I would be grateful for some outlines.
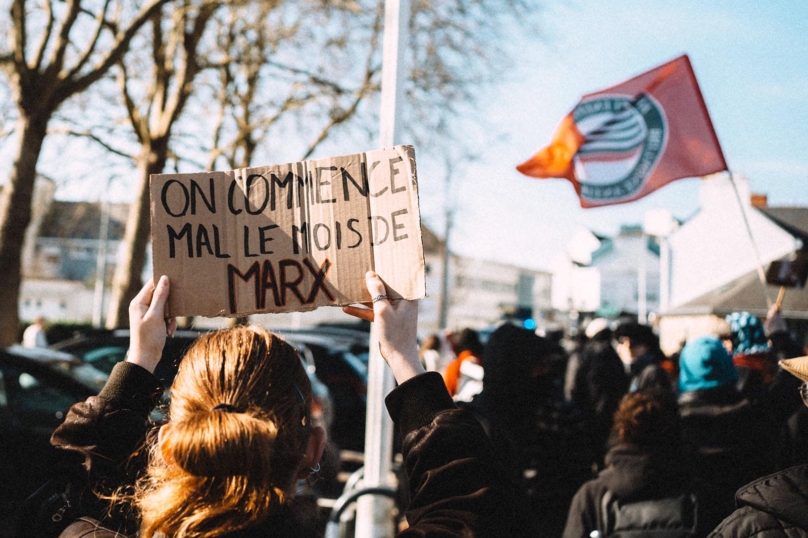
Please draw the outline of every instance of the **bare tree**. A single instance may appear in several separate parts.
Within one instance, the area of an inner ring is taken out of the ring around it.
[[[144,55],[130,54],[119,62],[118,82],[129,120],[140,148],[136,161],[138,182],[135,198],[130,208],[123,243],[124,253],[115,271],[111,301],[106,324],[111,328],[128,324],[128,304],[140,288],[150,230],[149,224],[150,198],[149,179],[151,174],[162,173],[169,159],[172,131],[185,108],[193,91],[195,79],[202,70],[200,49],[207,26],[223,2],[211,0],[179,0],[154,13],[149,26],[150,43]],[[146,64],[150,67],[148,76],[144,79],[132,74],[144,72]]]
[[[0,198],[0,274],[4,275],[0,291],[0,344],[10,344],[17,339],[19,290],[21,281],[21,253],[25,231],[30,221],[32,197],[38,162],[50,121],[58,108],[71,97],[82,92],[105,75],[127,50],[132,39],[141,27],[166,0],[148,0],[138,10],[129,2],[67,0],[59,2],[48,0],[34,3],[23,0],[13,0],[10,11],[11,24],[8,49],[0,49],[0,66],[8,78],[18,113],[15,129],[17,145],[11,173]]]
[[[376,133],[375,103],[380,87],[383,0],[355,0],[284,2],[230,1],[212,10],[212,2],[186,0],[176,7],[174,19],[153,26],[149,59],[141,59],[139,73],[150,73],[140,84],[153,85],[147,90],[140,88],[141,102],[149,104],[139,113],[127,84],[135,68],[121,68],[126,107],[142,149],[137,161],[140,183],[127,227],[125,261],[117,268],[108,327],[126,323],[126,305],[140,286],[145,247],[148,241],[148,176],[161,172],[171,159],[178,170],[182,160],[198,168],[215,169],[222,159],[227,169],[255,165],[254,159],[269,159],[280,151],[287,157],[292,137],[300,150],[294,158],[308,158],[329,138],[347,129]],[[412,134],[423,140],[446,131],[447,118],[473,101],[475,87],[495,73],[496,46],[481,41],[496,37],[503,9],[512,18],[528,0],[447,0],[448,4],[416,1],[411,22],[418,37],[413,40],[413,70],[408,84],[413,114],[409,116]],[[187,107],[195,112],[180,120],[180,112]],[[194,77],[209,67],[209,74],[195,82]],[[203,6],[208,6],[203,25],[199,24]],[[206,27],[210,32],[203,42],[202,37]],[[169,46],[175,40],[185,46]],[[198,118],[215,118],[211,123]]]

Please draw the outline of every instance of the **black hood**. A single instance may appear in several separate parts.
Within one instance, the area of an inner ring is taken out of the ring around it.
[[[795,525],[803,529],[808,529],[808,483],[808,465],[801,465],[764,477],[749,484],[740,489],[736,495],[736,503],[739,507],[748,505],[773,516],[778,519]]]
[[[564,350],[561,346],[530,331],[510,324],[504,324],[493,332],[486,345],[483,356],[484,374],[482,396],[488,406],[503,411],[507,409],[514,410],[535,404],[537,400],[552,399],[553,395],[549,394],[553,386],[551,376],[547,375],[550,363],[556,358],[564,355]],[[547,367],[543,375],[536,375],[543,366]]]
[[[608,489],[621,499],[644,498],[651,498],[663,496],[672,491],[679,491],[689,483],[688,474],[679,451],[667,448],[649,449],[624,444],[613,447],[606,456],[607,467],[598,475]]]

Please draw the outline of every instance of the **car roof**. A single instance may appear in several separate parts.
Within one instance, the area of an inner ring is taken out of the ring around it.
[[[108,378],[106,374],[88,364],[84,363],[72,355],[42,348],[30,349],[15,344],[6,348],[0,348],[0,359],[3,363],[46,379],[59,385],[82,397],[87,397],[98,393]]]

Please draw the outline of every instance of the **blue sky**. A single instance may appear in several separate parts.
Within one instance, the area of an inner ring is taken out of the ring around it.
[[[689,54],[730,169],[749,178],[753,192],[767,193],[770,205],[808,205],[808,4],[805,0],[758,2],[744,0],[655,2],[636,0],[582,1],[549,5],[540,17],[540,37],[514,42],[510,46],[514,67],[479,112],[487,127],[475,162],[462,166],[463,176],[454,182],[458,208],[453,248],[461,254],[492,259],[534,268],[548,268],[552,257],[563,249],[575,229],[582,226],[607,234],[615,233],[621,223],[641,223],[647,209],[668,207],[676,217],[685,218],[697,211],[699,178],[679,180],[636,202],[597,209],[581,209],[572,186],[564,180],[536,180],[521,175],[513,168],[548,143],[560,119],[573,108],[581,95],[615,84],[685,53]],[[443,173],[428,166],[419,168],[424,220],[440,231]]]
[[[808,205],[808,0],[678,0],[665,2],[645,0],[548,0],[545,9],[537,15],[536,36],[520,38],[520,29],[509,33],[513,41],[504,44],[513,65],[502,82],[487,90],[479,110],[464,120],[480,128],[459,131],[460,141],[473,149],[474,161],[456,163],[452,195],[458,208],[451,248],[460,254],[539,269],[548,269],[554,256],[562,251],[576,229],[582,226],[604,234],[615,234],[621,224],[640,224],[648,209],[669,208],[677,218],[686,218],[697,211],[699,178],[679,180],[636,202],[603,208],[582,210],[572,187],[566,180],[536,180],[519,174],[514,168],[548,143],[559,121],[575,106],[581,95],[613,85],[685,53],[689,55],[730,168],[749,178],[753,192],[767,193],[771,205]],[[443,234],[444,173],[440,146],[417,149],[419,160],[422,217],[428,225]],[[57,193],[58,198],[98,199],[97,181],[81,181],[87,171],[73,158],[70,186]],[[317,155],[351,153],[370,148],[356,146],[357,140],[349,136],[331,142]],[[5,179],[13,145],[5,143],[0,152],[0,171]],[[130,189],[121,197],[122,179],[112,182],[114,198],[129,198]],[[111,170],[99,169],[88,175],[109,177]]]

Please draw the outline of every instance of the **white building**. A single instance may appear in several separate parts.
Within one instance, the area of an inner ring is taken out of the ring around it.
[[[553,264],[553,307],[559,310],[592,313],[603,316],[615,316],[621,313],[637,314],[642,320],[650,313],[659,311],[660,256],[659,243],[656,238],[645,233],[642,225],[623,225],[616,237],[607,237],[583,228],[576,231],[565,252],[556,257]]]
[[[731,312],[745,310],[765,319],[770,301],[774,301],[779,290],[778,286],[764,286],[759,275],[759,266],[764,272],[772,261],[791,257],[803,248],[808,237],[808,208],[784,207],[768,207],[764,196],[751,196],[747,179],[737,176],[738,197],[728,176],[718,175],[701,180],[701,206],[699,212],[668,237],[667,243],[669,252],[663,284],[667,281],[669,292],[669,307],[664,309],[660,325],[661,343],[665,352],[677,351],[682,342],[714,331],[718,321]],[[805,325],[808,318],[808,290],[787,290],[782,307],[782,314],[794,329]],[[753,242],[747,229],[741,210],[746,214]]]

